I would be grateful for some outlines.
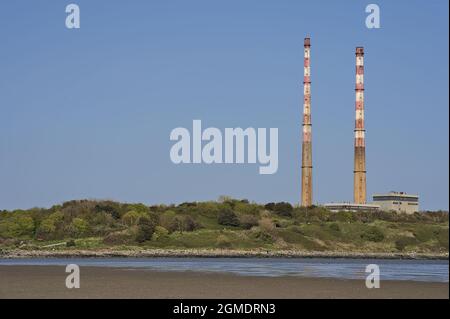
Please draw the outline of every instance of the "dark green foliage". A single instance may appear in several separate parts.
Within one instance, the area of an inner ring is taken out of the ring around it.
[[[229,226],[239,226],[239,220],[237,216],[233,211],[232,209],[224,207],[219,211],[218,216],[218,222],[220,225]]]
[[[138,228],[136,236],[136,242],[141,243],[150,240],[155,230],[156,225],[155,221],[148,217],[141,217],[138,222]]]
[[[410,245],[414,245],[418,242],[417,241],[414,237],[402,236],[395,241],[395,246],[397,250],[402,251],[408,246]]]
[[[264,206],[265,208],[266,209],[272,211],[277,214],[281,216],[290,217],[292,217],[293,207],[290,203],[284,202],[280,202],[278,203],[269,203]]]
[[[75,241],[74,240],[70,240],[66,242],[66,247],[75,247],[76,245]]]
[[[96,204],[94,210],[98,213],[104,212],[110,215],[115,219],[120,219],[121,215],[119,205],[116,203],[111,202],[107,201],[109,202],[103,202]]]
[[[282,216],[291,217],[292,215],[293,207],[290,203],[284,202],[279,202],[281,203],[276,203],[273,210],[274,210],[274,212]]]
[[[380,242],[384,240],[384,235],[382,231],[377,227],[368,227],[361,235],[361,237],[363,240],[375,242]]]

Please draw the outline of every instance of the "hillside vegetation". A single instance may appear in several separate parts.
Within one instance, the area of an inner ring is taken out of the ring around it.
[[[194,202],[177,205],[162,205],[148,206],[141,204],[128,204],[109,201],[79,200],[66,202],[47,209],[36,208],[27,210],[0,211],[0,249],[11,249],[15,248],[35,250],[53,247],[52,249],[91,249],[110,248],[121,249],[152,248],[175,249],[204,248],[249,250],[254,249],[279,250],[292,249],[306,251],[389,252],[443,253],[448,252],[449,242],[448,212],[430,212],[405,215],[388,212],[367,213],[331,212],[321,207],[301,208],[292,206],[288,203],[271,203],[264,205],[228,198],[223,198],[216,202]]]

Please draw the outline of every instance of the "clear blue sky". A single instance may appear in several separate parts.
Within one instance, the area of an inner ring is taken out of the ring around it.
[[[303,37],[312,37],[312,100],[314,179],[314,202],[352,200],[355,46],[365,46],[365,62],[368,195],[396,190],[420,194],[422,209],[449,209],[449,90],[448,1],[269,1],[265,0],[191,1],[161,1],[51,0],[33,1],[3,0],[0,6],[0,209],[44,207],[70,199],[90,198],[149,203],[170,203],[215,199],[221,194],[263,202],[276,201],[298,202],[300,194],[300,156],[302,97]],[[176,127],[191,127],[193,119],[201,119],[205,127],[279,127],[279,169],[276,175],[259,175],[256,165],[174,165],[170,160],[170,131]],[[81,7],[81,30],[65,29],[65,6],[73,1]],[[381,29],[366,29],[365,24],[365,5],[376,2],[381,7]]]

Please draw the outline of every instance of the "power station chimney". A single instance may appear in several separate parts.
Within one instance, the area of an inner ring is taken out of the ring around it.
[[[356,111],[355,129],[354,160],[354,203],[359,204],[366,204],[366,176],[365,153],[365,137],[364,114],[364,47],[356,47],[356,85],[355,89],[356,95],[356,101],[355,105]]]
[[[308,207],[312,205],[312,156],[311,133],[311,96],[310,65],[310,38],[304,38],[304,94],[303,113],[303,132],[302,155],[302,183],[301,206]]]

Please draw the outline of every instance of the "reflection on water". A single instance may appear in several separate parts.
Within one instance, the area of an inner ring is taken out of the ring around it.
[[[68,259],[60,258],[58,259],[0,259],[0,265],[66,265],[70,263],[74,263],[80,266],[119,267],[133,269],[137,268],[164,271],[193,271],[230,273],[249,276],[267,276],[271,277],[284,276],[321,277],[347,279],[362,279],[366,277],[365,268],[368,264],[378,264],[381,272],[381,280],[405,280],[439,282],[449,282],[449,265],[448,260],[441,261],[431,260],[391,260],[345,259],[265,258],[74,258]]]

